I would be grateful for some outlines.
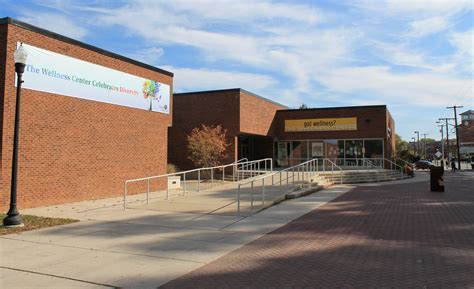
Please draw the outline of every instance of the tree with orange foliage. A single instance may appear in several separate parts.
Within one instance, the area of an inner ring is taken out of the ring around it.
[[[227,131],[219,125],[215,127],[203,125],[201,128],[195,127],[187,138],[188,158],[193,162],[196,167],[209,167],[221,165],[222,162],[225,157],[225,151],[231,145],[227,141]]]

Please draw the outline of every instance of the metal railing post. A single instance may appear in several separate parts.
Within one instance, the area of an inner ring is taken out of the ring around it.
[[[233,175],[233,182],[235,182],[235,176],[236,168],[235,170],[236,166],[235,164],[233,167],[232,165]]]
[[[124,210],[126,210],[126,204],[127,188],[127,182],[125,182],[124,189],[124,201],[123,199],[124,203]]]
[[[147,198],[146,202],[147,206],[149,204],[149,200],[150,186],[150,179],[147,179]]]
[[[222,170],[222,179],[224,185],[225,179],[225,169],[223,165]]]
[[[253,201],[254,187],[254,183],[252,180],[251,185],[251,197],[250,195],[251,199],[251,211],[253,211]]]
[[[201,171],[199,168],[198,173],[198,180],[197,187],[197,191],[200,192],[200,171]]]
[[[238,197],[237,204],[237,217],[241,218],[240,217],[240,185],[241,187],[240,183],[238,186],[237,199]]]
[[[183,196],[186,196],[186,173],[184,173],[183,176]]]
[[[292,169],[292,182],[293,188],[295,185],[295,178],[294,169]]]
[[[211,170],[211,189],[213,186],[213,168],[209,169]]]
[[[266,206],[265,205],[265,178],[263,178],[262,181],[262,207]]]

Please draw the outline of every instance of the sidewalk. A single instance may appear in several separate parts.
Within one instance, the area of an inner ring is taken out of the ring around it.
[[[327,204],[205,266],[166,284],[161,288],[474,288],[474,172],[445,172],[446,193],[434,193],[429,191],[429,181],[363,185],[356,188]]]
[[[0,237],[0,288],[108,288],[112,287],[135,288],[155,288],[214,260],[268,233],[346,193],[354,187],[342,185],[333,187],[306,197],[282,203],[252,216],[239,218],[231,215],[216,215],[205,212],[177,212],[154,206],[140,206],[124,211],[119,198],[24,210],[23,214],[35,214],[45,216],[61,216],[83,220],[78,223],[12,235],[8,235]]]

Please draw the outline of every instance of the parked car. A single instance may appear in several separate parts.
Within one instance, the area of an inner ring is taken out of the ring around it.
[[[434,164],[426,160],[419,160],[413,163],[413,164],[416,169],[429,169],[436,166]]]

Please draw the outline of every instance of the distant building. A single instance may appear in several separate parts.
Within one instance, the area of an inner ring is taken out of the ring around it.
[[[461,124],[458,125],[459,140],[460,146],[460,152],[461,156],[474,156],[474,110],[469,110],[460,114],[461,116]]]

